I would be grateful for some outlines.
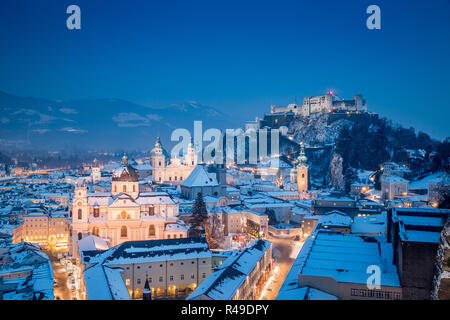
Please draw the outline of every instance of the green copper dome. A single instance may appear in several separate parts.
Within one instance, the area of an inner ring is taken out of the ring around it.
[[[306,166],[307,164],[307,158],[305,154],[305,151],[303,142],[301,142],[300,145],[300,153],[297,159],[298,166]]]

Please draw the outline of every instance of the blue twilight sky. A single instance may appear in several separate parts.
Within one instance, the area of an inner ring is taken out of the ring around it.
[[[13,0],[0,0],[0,90],[17,95],[58,99],[121,98],[153,107],[161,107],[190,100],[215,107],[239,119],[251,119],[269,112],[270,104],[284,105],[309,95],[322,94],[333,88],[341,98],[351,98],[354,93],[362,93],[367,100],[369,108],[406,126],[413,126],[440,140],[450,135],[449,123],[450,107],[450,0],[415,1],[409,0],[309,1],[187,0],[85,0]],[[66,27],[66,7],[74,3],[81,7],[82,30],[70,32]],[[381,7],[381,30],[367,30],[365,9],[373,3]]]

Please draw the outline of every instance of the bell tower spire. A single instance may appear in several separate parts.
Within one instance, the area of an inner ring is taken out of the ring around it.
[[[305,151],[303,142],[301,142],[300,145],[300,154],[298,158],[297,159],[297,190],[301,195],[308,191],[308,171],[307,158],[305,154]]]
[[[150,287],[148,279],[148,275],[146,273],[146,280],[143,291],[142,290],[143,296],[143,300],[148,300],[146,301],[152,300],[152,291]]]

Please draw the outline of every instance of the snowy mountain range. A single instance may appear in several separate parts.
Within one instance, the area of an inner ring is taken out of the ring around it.
[[[156,136],[160,135],[163,143],[170,143],[170,135],[175,128],[185,128],[193,133],[193,120],[203,120],[203,130],[210,128],[238,128],[244,120],[226,114],[214,108],[192,101],[171,105],[164,109],[151,108],[120,99],[67,100],[67,101],[15,96],[0,91],[0,147],[49,149],[49,147],[57,149],[73,148],[88,149],[152,149]]]

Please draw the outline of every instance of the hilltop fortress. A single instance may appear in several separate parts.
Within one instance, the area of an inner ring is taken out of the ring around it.
[[[286,106],[279,106],[271,105],[271,114],[290,114],[306,116],[316,113],[341,112],[367,112],[367,105],[365,100],[363,100],[362,95],[354,95],[352,100],[341,100],[330,91],[326,95],[318,96],[309,96],[304,98],[302,106],[295,103],[292,103]]]

